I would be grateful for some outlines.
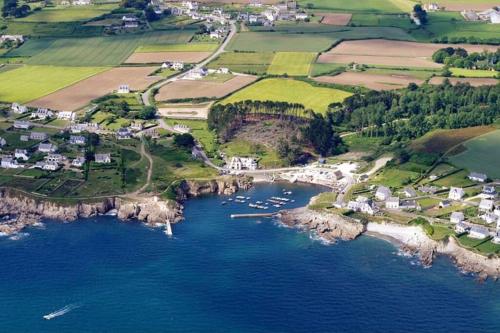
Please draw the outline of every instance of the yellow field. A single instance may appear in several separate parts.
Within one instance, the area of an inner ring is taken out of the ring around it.
[[[271,64],[267,70],[268,74],[275,75],[282,75],[286,74],[292,76],[308,76],[310,69],[312,63],[316,57],[316,53],[306,52],[277,52],[274,57]]]

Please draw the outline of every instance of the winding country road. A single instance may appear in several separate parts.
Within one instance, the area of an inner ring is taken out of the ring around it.
[[[228,34],[223,42],[215,52],[201,62],[195,65],[191,70],[198,70],[204,67],[218,56],[225,51],[225,48],[229,43],[236,33],[237,30],[234,22],[230,22],[230,29]],[[145,106],[151,106],[150,100],[152,91],[161,87],[167,84],[175,81],[182,77],[186,72],[181,72],[171,77],[164,81],[160,81],[152,86],[141,95],[142,100]]]

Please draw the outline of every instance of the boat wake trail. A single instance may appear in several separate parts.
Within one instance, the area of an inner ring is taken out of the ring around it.
[[[69,304],[71,305],[66,305],[66,306],[60,309],[48,314],[43,316],[44,319],[49,320],[63,315],[71,311],[80,307],[82,305],[78,304]]]

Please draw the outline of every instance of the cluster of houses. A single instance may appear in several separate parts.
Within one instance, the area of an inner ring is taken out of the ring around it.
[[[44,108],[38,108],[30,113],[30,118],[34,120],[46,120],[54,117],[54,116],[60,119],[71,121],[74,121],[76,117],[76,113],[69,111],[61,111],[56,113],[50,109]],[[24,114],[30,111],[27,106],[22,105],[18,103],[12,103],[11,107],[11,111],[16,114]]]
[[[270,26],[274,25],[276,21],[305,21],[309,19],[308,14],[303,11],[298,11],[297,1],[286,1],[270,6],[266,6],[266,9],[259,14],[245,12],[238,15],[238,20],[245,22],[250,25],[257,25]],[[253,2],[250,6],[259,7],[263,7],[262,3],[258,2]]]
[[[465,20],[470,21],[479,21],[488,22],[494,24],[500,24],[500,11],[498,7],[495,7],[484,11],[478,12],[470,10],[463,10],[461,13]]]
[[[230,158],[227,164],[227,168],[230,170],[240,171],[243,170],[256,170],[258,167],[258,163],[256,158],[250,157],[239,157],[235,156]]]
[[[200,7],[197,1],[183,1],[180,3],[165,3],[158,0],[152,0],[151,3],[156,13],[161,13],[166,10],[170,12],[171,15],[178,16],[188,16],[194,20],[204,20],[208,22],[218,23],[225,26],[231,17],[229,13],[224,13],[223,8],[217,8],[210,10],[206,7]]]
[[[183,70],[184,68],[184,63],[180,61],[175,61],[171,62],[164,62],[161,67],[163,69],[169,69],[177,71]]]
[[[393,194],[391,190],[385,186],[378,186],[374,194],[374,197],[377,202],[364,196],[359,196],[353,201],[348,201],[347,208],[353,211],[373,215],[379,212],[381,207],[384,207],[389,210],[420,210],[420,206],[418,204],[413,198],[417,197],[417,192],[411,187],[404,188],[401,193],[406,199],[400,199],[400,197]]]
[[[11,35],[3,34],[5,35],[0,35],[0,45],[7,43],[16,44],[14,45],[18,46],[24,43],[25,39],[24,39],[23,35]]]

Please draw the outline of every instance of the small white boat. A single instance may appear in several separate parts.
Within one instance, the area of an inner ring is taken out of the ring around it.
[[[61,316],[69,312],[70,311],[79,307],[79,305],[76,305],[72,304],[64,307],[63,308],[46,315],[45,315],[42,317],[46,320],[50,320],[57,317]]]
[[[170,222],[167,221],[167,222],[164,233],[168,236],[171,237],[173,235]]]

